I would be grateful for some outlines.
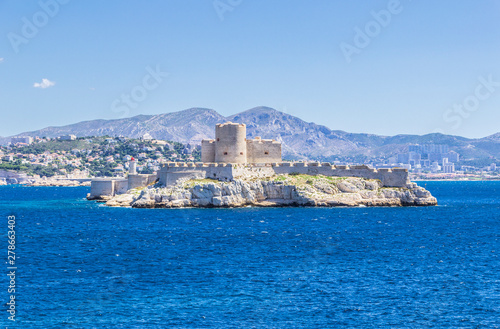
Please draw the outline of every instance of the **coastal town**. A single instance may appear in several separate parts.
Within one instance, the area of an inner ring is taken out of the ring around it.
[[[133,157],[137,162],[137,172],[143,174],[152,174],[157,172],[168,162],[201,162],[201,145],[196,143],[188,144],[154,139],[147,133],[140,138],[116,137],[105,136],[79,137],[72,135],[65,135],[54,138],[23,136],[12,137],[9,145],[0,146],[0,184],[53,185],[89,185],[92,178],[99,177],[125,177],[129,170],[129,162]],[[362,163],[376,169],[398,167],[408,169],[411,180],[500,180],[500,171],[495,159],[467,159],[451,149],[448,145],[431,143],[422,145],[409,145],[406,152],[393,154],[389,157],[368,158]],[[354,165],[361,164],[357,158],[339,156],[331,162],[335,165]],[[284,160],[294,161],[285,157]]]
[[[159,170],[162,165],[168,162],[175,162],[200,161],[200,146],[169,141],[154,140],[147,134],[138,139],[123,137],[77,137],[73,135],[61,136],[57,138],[19,137],[12,138],[9,146],[0,147],[0,184],[55,185],[89,185],[92,177],[120,177],[125,176],[129,169],[129,162],[133,157],[137,162],[137,172],[144,174],[150,174]]]

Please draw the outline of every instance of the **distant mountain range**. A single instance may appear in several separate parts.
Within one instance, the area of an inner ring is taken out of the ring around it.
[[[287,159],[307,159],[332,160],[341,157],[355,157],[359,159],[386,157],[407,151],[407,145],[429,143],[446,144],[464,158],[500,158],[500,133],[480,139],[470,139],[462,137],[441,134],[384,136],[358,133],[350,133],[338,130],[332,130],[322,125],[306,122],[297,117],[266,107],[258,107],[227,117],[222,116],[214,110],[202,108],[193,108],[177,112],[154,115],[140,115],[128,118],[109,120],[92,120],[59,127],[50,127],[17,135],[56,137],[68,134],[79,136],[124,136],[137,138],[149,133],[153,138],[170,140],[186,143],[200,143],[201,139],[214,138],[214,124],[228,121],[239,122],[247,124],[247,133],[249,137],[259,136],[278,140],[283,143],[283,156]]]

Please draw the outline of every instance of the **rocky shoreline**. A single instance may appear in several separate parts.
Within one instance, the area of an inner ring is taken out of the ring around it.
[[[22,185],[32,187],[46,186],[49,187],[78,187],[82,186],[87,187],[91,186],[91,181],[86,181],[80,182],[82,181],[67,179],[69,180],[63,180],[59,179],[57,180],[49,179],[45,180],[41,179],[34,179],[36,180],[31,180],[19,183]],[[0,186],[5,185],[10,185],[6,181],[0,180]]]
[[[278,175],[264,179],[235,180],[230,182],[224,182],[208,179],[193,179],[184,181],[172,187],[151,186],[144,188],[131,190],[126,193],[112,197],[101,197],[97,201],[105,202],[105,206],[118,207],[149,208],[175,208],[198,207],[208,208],[217,207],[245,207],[249,206],[264,207],[307,206],[323,207],[394,206],[432,206],[437,205],[437,200],[428,191],[414,183],[410,183],[404,188],[393,188],[383,187],[379,180],[350,177],[339,177],[300,175]]]
[[[81,182],[77,180],[73,180],[69,179],[65,180],[59,179],[52,179],[48,178],[50,179],[37,179],[29,183],[25,184],[27,186],[50,186],[65,187],[84,186],[88,186],[92,185],[90,181],[85,181]]]

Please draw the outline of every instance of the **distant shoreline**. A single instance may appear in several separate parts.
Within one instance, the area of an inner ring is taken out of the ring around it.
[[[499,178],[489,179],[442,179],[444,178],[436,179],[412,179],[410,180],[414,182],[425,181],[456,181],[465,182],[469,181],[473,182],[484,181],[500,181],[500,176]]]

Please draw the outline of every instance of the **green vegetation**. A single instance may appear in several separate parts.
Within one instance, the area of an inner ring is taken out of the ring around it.
[[[51,176],[58,174],[72,173],[76,169],[87,172],[92,176],[115,176],[126,171],[126,164],[132,156],[138,161],[138,173],[150,174],[160,167],[161,163],[168,162],[194,162],[201,161],[201,151],[199,147],[188,147],[181,143],[170,141],[155,141],[117,137],[102,136],[98,137],[81,137],[71,141],[63,141],[55,139],[42,139],[30,145],[23,145],[8,147],[0,147],[0,154],[13,155],[13,162],[6,161],[0,162],[0,169],[24,172],[30,175]]]
[[[273,180],[277,182],[282,181],[286,181],[287,177],[284,175],[279,175]]]
[[[62,173],[57,168],[41,166],[40,165],[22,164],[19,160],[14,162],[0,163],[0,170],[10,170],[23,172],[29,175],[37,175],[49,177]]]
[[[191,179],[186,181],[183,185],[184,188],[189,188],[193,187],[197,185],[202,185],[212,183],[221,183],[221,182],[215,179],[208,178],[205,178],[201,179]]]

